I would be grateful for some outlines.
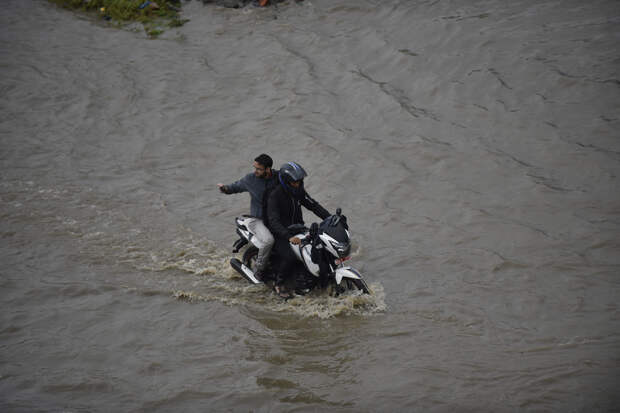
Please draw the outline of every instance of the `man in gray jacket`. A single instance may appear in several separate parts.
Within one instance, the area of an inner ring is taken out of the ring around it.
[[[268,194],[278,183],[278,172],[272,170],[273,160],[269,155],[261,154],[254,161],[253,165],[254,169],[254,173],[250,173],[232,184],[226,185],[219,183],[217,184],[220,191],[226,194],[231,194],[245,192],[249,192],[251,197],[250,210],[250,215],[253,219],[249,222],[249,228],[255,235],[252,241],[259,249],[257,257],[255,275],[260,279],[263,275],[268,258],[274,243],[274,239],[270,231],[265,225],[263,221],[266,215],[266,206]]]

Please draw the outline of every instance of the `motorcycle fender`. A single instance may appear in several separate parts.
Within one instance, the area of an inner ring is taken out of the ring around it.
[[[341,267],[336,269],[335,274],[335,279],[338,286],[341,282],[343,278],[359,279],[363,279],[361,275],[357,270],[352,267],[347,266],[345,267]]]

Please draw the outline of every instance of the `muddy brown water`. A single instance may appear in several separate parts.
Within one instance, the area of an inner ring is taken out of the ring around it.
[[[281,4],[276,8],[225,9],[195,1],[182,4],[190,22],[151,41],[140,31],[120,30],[38,0],[5,0],[0,10],[0,409],[7,412],[64,411],[246,411],[608,412],[620,409],[620,184],[620,7],[618,1],[422,1],[316,0]],[[221,196],[215,183],[231,181],[250,171],[251,160],[261,152],[269,152],[278,164],[295,159],[309,171],[308,191],[331,211],[340,206],[349,218],[354,240],[353,264],[364,274],[374,293],[371,297],[314,295],[283,302],[265,288],[248,285],[228,267],[236,217],[249,209],[248,195]]]

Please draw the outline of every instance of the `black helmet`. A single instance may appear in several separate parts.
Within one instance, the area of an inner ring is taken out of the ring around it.
[[[281,166],[280,171],[280,179],[287,183],[287,184],[293,182],[298,181],[302,181],[307,175],[306,171],[298,164],[294,162],[287,162]]]

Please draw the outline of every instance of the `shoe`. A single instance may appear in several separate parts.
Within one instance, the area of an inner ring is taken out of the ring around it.
[[[265,274],[264,270],[260,269],[256,269],[258,270],[255,270],[254,275],[259,281],[263,281],[265,276]]]
[[[278,296],[285,299],[289,299],[293,297],[293,294],[285,289],[285,287],[281,285],[276,285],[274,288],[275,291]]]

